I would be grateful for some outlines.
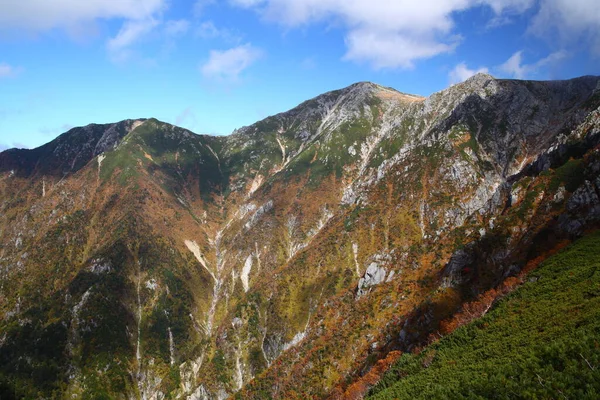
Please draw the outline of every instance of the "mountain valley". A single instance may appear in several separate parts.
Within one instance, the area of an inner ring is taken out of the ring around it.
[[[365,81],[322,95],[225,136],[200,135],[152,118],[76,127],[37,149],[9,149],[0,154],[0,398],[165,399],[346,399],[408,395],[418,392],[398,388],[389,374],[409,365],[412,383],[428,372],[415,367],[435,351],[442,355],[454,332],[465,336],[470,322],[495,318],[513,291],[530,296],[533,276],[561,276],[557,268],[569,271],[568,255],[555,254],[568,245],[597,247],[600,218],[600,77],[587,76],[565,81],[501,80],[479,73],[464,82],[424,98]],[[597,302],[597,259],[580,268],[595,279],[572,307],[589,310],[583,301]],[[583,357],[597,377],[597,341],[594,354]],[[559,386],[539,394],[546,398],[560,397]],[[432,372],[447,368],[432,358]],[[486,305],[464,318],[474,303]],[[559,258],[547,267],[541,261],[550,256]],[[393,372],[372,374],[383,364]],[[567,327],[552,339],[566,340]],[[557,297],[562,290],[548,286]]]

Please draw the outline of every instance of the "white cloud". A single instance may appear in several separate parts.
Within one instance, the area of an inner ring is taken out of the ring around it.
[[[454,38],[445,43],[441,43],[433,38],[423,37],[416,38],[399,33],[365,29],[351,31],[346,38],[347,52],[343,59],[361,62],[370,62],[375,69],[404,67],[402,68],[411,68],[415,60],[430,58],[436,55],[453,51],[458,44],[458,38]]]
[[[522,65],[522,51],[518,51],[511,56],[506,62],[499,66],[499,70],[507,74],[511,77],[519,79],[523,79],[527,72],[527,67]]]
[[[166,0],[121,0],[117,1],[109,0],[55,0],[51,1],[45,0],[21,0],[17,1],[0,1],[0,25],[5,29],[20,29],[39,32],[55,28],[68,28],[89,21],[100,19],[122,18],[132,20],[144,20],[161,11],[165,8]]]
[[[244,45],[239,46],[223,51],[215,50],[211,50],[208,61],[201,66],[201,73],[207,78],[228,81],[235,81],[239,78],[240,73],[250,66],[262,56],[262,51],[248,43]]]
[[[545,0],[541,3],[539,12],[534,17],[529,30],[538,36],[552,40],[558,40],[563,47],[574,45],[581,45],[591,49],[596,56],[600,56],[600,5],[597,0]]]
[[[189,21],[183,19],[178,20],[171,20],[167,21],[165,27],[165,31],[168,36],[174,37],[183,35],[189,31],[190,25]]]
[[[2,62],[1,64],[0,62],[0,78],[6,78],[15,76],[18,72],[18,69],[6,63]]]
[[[241,7],[256,9],[264,19],[291,28],[319,22],[333,23],[346,31],[346,41],[347,51],[344,58],[348,60],[370,63],[374,68],[410,68],[418,60],[430,58],[440,54],[452,52],[460,42],[460,37],[455,31],[454,14],[471,8],[485,6],[491,8],[495,15],[521,13],[534,5],[535,0],[387,0],[228,0],[233,4]]]
[[[123,20],[122,25],[118,33],[107,41],[107,47],[110,58],[114,61],[123,61],[128,59],[132,52],[130,47],[160,24],[162,19],[162,13],[167,7],[167,0],[58,0],[20,0],[18,1],[0,1],[0,30],[7,30],[11,32],[41,33],[53,29],[61,29],[67,32],[73,39],[78,40],[78,35],[85,36],[96,20]],[[182,30],[182,24],[166,28]]]
[[[136,20],[126,21],[115,37],[108,40],[107,47],[111,59],[116,62],[123,62],[128,60],[132,53],[130,48],[142,38],[154,29],[159,23],[159,21],[152,19],[147,19],[145,20]]]
[[[493,29],[514,23],[514,16],[521,14],[531,8],[535,5],[535,0],[486,0],[487,3],[493,11],[495,15],[486,23],[485,28],[488,29]]]
[[[450,83],[453,84],[459,83],[464,81],[478,73],[489,73],[488,68],[484,67],[475,70],[468,68],[465,62],[462,62],[455,66],[449,73]]]
[[[504,63],[498,67],[498,70],[510,77],[518,79],[525,79],[530,78],[538,74],[542,69],[552,65],[564,59],[568,56],[566,52],[562,51],[559,51],[552,53],[546,57],[530,64],[523,64],[523,51],[517,51]]]
[[[487,0],[483,2],[488,4],[496,14],[501,14],[505,12],[509,13],[518,14],[522,13],[527,10],[531,8],[535,4],[535,0]]]

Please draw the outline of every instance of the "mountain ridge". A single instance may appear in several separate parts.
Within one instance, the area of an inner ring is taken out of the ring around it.
[[[375,90],[382,89],[392,91],[400,95],[415,99],[415,101],[428,100],[442,95],[453,88],[460,87],[466,87],[472,91],[480,90],[482,85],[486,85],[491,81],[541,83],[551,85],[560,85],[564,83],[573,83],[587,80],[596,82],[596,91],[600,90],[599,82],[600,76],[588,75],[570,79],[547,81],[531,81],[504,79],[498,79],[487,73],[478,73],[463,82],[453,85],[448,88],[432,94],[426,97],[418,95],[405,93],[391,87],[387,87],[370,81],[360,81],[340,89],[332,90],[305,101],[292,109],[269,116],[254,124],[238,128],[228,135],[215,135],[191,132],[191,130],[184,128],[191,133],[202,136],[219,137],[228,137],[241,130],[245,130],[263,121],[285,115],[293,112],[323,98],[333,97],[337,94],[344,95],[357,90],[362,93],[366,92],[372,94]],[[139,121],[144,122],[148,120],[153,120],[156,118],[150,117],[146,118],[128,119],[117,122],[103,123],[91,123],[84,126],[71,128],[50,142],[31,149],[13,148],[6,149],[1,152],[11,152],[27,150],[35,150],[48,145],[56,140],[83,131],[89,131],[95,128],[101,127],[108,131],[116,128],[121,125]],[[96,150],[94,156],[99,154]]]
[[[35,397],[34,389],[55,397],[104,395],[109,398],[224,398],[235,395],[247,398],[321,398],[335,394],[391,350],[409,351],[423,344],[441,321],[459,311],[462,304],[521,270],[528,260],[555,240],[580,236],[600,222],[597,174],[600,164],[595,151],[600,135],[598,77],[556,83],[498,80],[482,75],[418,101],[368,82],[318,96],[289,111],[274,115],[226,136],[200,135],[151,118],[128,132],[134,120],[126,120],[97,147],[106,132],[99,131],[62,159],[47,156],[48,167],[26,158],[24,174],[12,173],[7,152],[0,153],[0,317],[0,361],[0,388]],[[52,336],[55,349],[43,344]]]

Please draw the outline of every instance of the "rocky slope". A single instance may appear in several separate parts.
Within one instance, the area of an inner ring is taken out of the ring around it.
[[[595,228],[600,217],[600,157],[597,150],[600,130],[600,79],[595,76],[552,82],[498,80],[481,74],[426,99],[368,83],[360,83],[321,96],[224,137],[201,136],[153,119],[76,128],[35,150],[10,150],[0,153],[0,397],[163,398],[315,398],[342,397],[347,386],[392,350],[408,351],[427,342],[427,337],[469,300],[520,271],[527,262],[558,240],[571,239]]]

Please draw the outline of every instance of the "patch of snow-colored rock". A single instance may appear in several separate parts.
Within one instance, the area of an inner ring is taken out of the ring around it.
[[[380,284],[385,281],[388,273],[387,269],[381,266],[376,262],[371,262],[367,268],[363,277],[359,280],[357,292],[357,299],[368,293],[371,287]]]
[[[249,255],[246,259],[241,273],[240,276],[243,286],[245,292],[247,292],[249,288],[249,275],[251,271],[253,260],[253,259],[252,255]]]

